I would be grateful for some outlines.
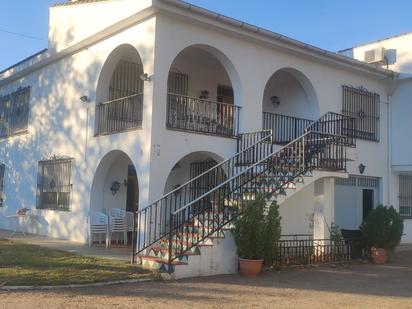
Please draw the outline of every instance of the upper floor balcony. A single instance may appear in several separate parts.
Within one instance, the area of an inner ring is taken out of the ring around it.
[[[138,93],[125,97],[116,99],[98,104],[96,107],[96,135],[102,135],[125,131],[142,127],[143,105],[143,93]]]
[[[213,134],[222,136],[233,137],[239,135],[239,113],[240,107],[231,104],[196,98],[177,94],[169,93],[168,95],[167,110],[167,119],[166,124],[168,129],[175,129],[208,134]]]
[[[97,103],[95,109],[95,135],[106,135],[142,128],[143,120],[143,101],[144,83],[142,79],[143,71],[143,67],[140,57],[135,49],[129,45],[122,45],[115,49],[108,58],[102,70],[96,93],[96,97]]]
[[[170,68],[168,76],[168,83],[166,127],[173,130],[182,130],[190,132],[215,135],[225,137],[236,137],[239,133],[239,119],[240,107],[235,105],[235,98],[231,80],[223,61],[215,51],[204,46],[199,46],[195,45],[186,48],[177,55]]]

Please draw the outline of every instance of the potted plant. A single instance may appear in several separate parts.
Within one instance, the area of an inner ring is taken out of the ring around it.
[[[235,219],[234,239],[237,246],[237,251],[239,258],[239,270],[241,275],[250,276],[256,276],[260,271],[264,261],[269,263],[273,261],[276,256],[277,250],[277,243],[280,237],[281,231],[280,222],[281,218],[279,215],[278,206],[276,202],[271,203],[268,207],[264,196],[258,195],[255,200],[250,201],[246,203],[243,214]]]
[[[371,250],[371,256],[374,263],[379,264],[385,264],[388,260],[388,250],[393,250],[399,245],[403,231],[403,220],[392,206],[390,208],[380,205],[370,212],[360,227],[362,240],[363,245]]]

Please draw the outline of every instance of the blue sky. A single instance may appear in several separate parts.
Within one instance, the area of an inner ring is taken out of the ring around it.
[[[343,1],[331,0],[258,0],[249,1],[243,0],[188,0],[192,3],[209,9],[271,30],[331,51],[335,51],[361,43],[401,33],[412,31],[412,1],[404,0],[347,0]],[[5,68],[42,49],[47,47],[48,13],[49,5],[63,0],[3,0],[0,4],[0,12],[2,16],[0,20],[0,70]]]

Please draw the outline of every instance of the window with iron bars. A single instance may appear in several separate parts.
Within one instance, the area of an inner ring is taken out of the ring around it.
[[[412,175],[399,175],[399,213],[401,217],[408,218],[412,218]]]
[[[360,139],[374,141],[379,141],[380,111],[380,96],[376,93],[368,91],[364,87],[357,88],[345,85],[341,87],[343,88],[342,100],[342,114],[355,118],[355,136]]]
[[[4,164],[0,164],[0,207],[3,207],[4,198],[3,194],[4,186],[4,182],[5,166]]]
[[[52,159],[40,161],[38,167],[37,192],[37,198],[36,209],[46,209],[62,211],[70,211],[70,204],[72,188],[71,178],[72,174],[72,166],[73,160],[72,158],[58,157],[55,156],[51,158]]]
[[[16,91],[12,93],[5,96],[0,96],[0,137],[2,138],[20,134],[27,133],[28,129],[29,104],[30,96],[30,87],[26,87],[24,88],[20,88]]]

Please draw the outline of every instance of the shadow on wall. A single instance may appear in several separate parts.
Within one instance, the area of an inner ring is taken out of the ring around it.
[[[5,202],[4,216],[14,215],[19,208],[26,207],[30,209],[36,209],[37,173],[38,161],[49,158],[53,155],[62,155],[74,158],[72,169],[72,184],[71,207],[70,212],[66,212],[47,210],[36,210],[35,212],[40,218],[36,228],[32,232],[49,235],[53,237],[84,241],[90,200],[89,194],[92,183],[93,175],[100,160],[111,149],[111,142],[108,138],[101,140],[93,137],[94,128],[94,103],[81,103],[80,96],[87,95],[93,100],[98,79],[103,65],[107,56],[110,52],[92,48],[65,58],[5,87],[4,91],[11,92],[20,87],[31,86],[29,125],[29,133],[0,141],[0,161],[6,165],[6,170],[4,182]],[[140,52],[142,59],[151,59],[152,47],[142,43],[135,46]],[[127,139],[122,139],[122,144],[129,145],[136,145],[136,139],[129,134]],[[148,170],[149,161],[138,162],[139,170]],[[86,152],[86,138],[89,143]]]

